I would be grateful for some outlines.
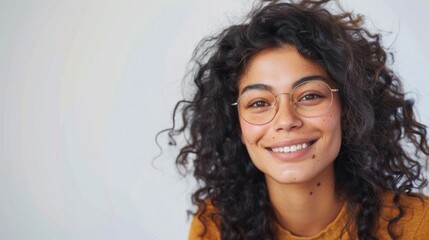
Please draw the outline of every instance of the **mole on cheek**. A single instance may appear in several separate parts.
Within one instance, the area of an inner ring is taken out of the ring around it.
[[[320,187],[321,185],[321,183],[319,181],[317,184],[317,187]]]
[[[312,159],[315,159],[316,155],[314,153],[312,156]],[[319,162],[319,159],[317,159],[317,162]]]
[[[313,193],[312,190],[309,194],[310,195],[314,194]]]

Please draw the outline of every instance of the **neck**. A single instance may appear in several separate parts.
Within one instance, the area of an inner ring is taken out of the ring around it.
[[[313,180],[304,183],[282,184],[268,177],[266,179],[270,200],[273,206],[275,215],[279,224],[284,228],[288,230],[295,235],[300,236],[307,237],[316,235],[328,226],[332,222],[333,222],[340,211],[344,203],[335,193],[335,185],[333,168],[328,168],[326,173]]]

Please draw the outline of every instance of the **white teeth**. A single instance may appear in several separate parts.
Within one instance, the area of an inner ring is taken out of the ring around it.
[[[294,152],[303,149],[307,148],[309,145],[308,143],[304,143],[296,145],[288,146],[277,148],[272,148],[271,150],[274,152],[287,152],[285,153]]]

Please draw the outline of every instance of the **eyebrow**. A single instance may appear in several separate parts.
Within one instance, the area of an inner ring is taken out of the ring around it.
[[[253,84],[249,85],[244,88],[243,89],[241,93],[242,94],[246,92],[247,91],[256,89],[261,90],[266,90],[271,91],[274,89],[270,86],[265,84],[259,83],[255,84]]]
[[[292,84],[292,89],[301,84],[308,81],[315,80],[322,80],[326,81],[327,79],[324,77],[320,75],[310,75],[312,76],[307,76],[300,79],[296,81]],[[245,93],[245,92],[250,90],[257,89],[272,91],[273,89],[274,88],[270,86],[262,83],[258,83],[256,84],[252,84],[245,87],[243,89],[241,92],[241,94]]]

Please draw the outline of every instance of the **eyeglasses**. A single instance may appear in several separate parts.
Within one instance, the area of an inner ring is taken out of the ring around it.
[[[333,98],[333,92],[338,92],[340,89],[333,89],[325,82],[321,80],[309,80],[294,87],[290,93],[281,93],[276,95],[269,90],[265,85],[257,85],[245,90],[235,103],[231,104],[233,106],[237,106],[240,116],[247,122],[254,125],[263,125],[268,123],[273,120],[277,113],[279,108],[279,102],[277,98],[281,95],[285,94],[290,96],[289,102],[297,114],[306,117],[317,117],[327,112],[332,104]]]

